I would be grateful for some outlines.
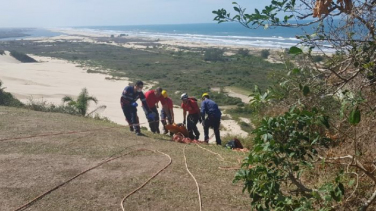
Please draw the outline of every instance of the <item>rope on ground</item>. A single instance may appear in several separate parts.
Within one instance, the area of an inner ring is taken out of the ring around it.
[[[196,144],[198,147],[207,151],[218,156],[220,159],[217,159],[224,162],[225,162],[225,159],[218,153],[214,152],[210,150],[200,146],[201,145]]]
[[[87,130],[78,131],[74,131],[60,132],[56,133],[42,134],[29,136],[19,137],[14,137],[10,138],[0,139],[0,142],[5,141],[14,140],[25,139],[37,137],[45,137],[50,136],[65,135],[72,134],[83,133],[95,131],[107,130],[110,129],[123,127],[125,126],[114,126],[116,127],[111,127],[95,129]]]
[[[25,209],[29,207],[36,202],[40,200],[47,195],[56,190],[75,179],[80,176],[102,165],[109,162],[120,158],[131,153],[137,151],[141,151],[146,149],[138,149],[120,155],[115,157],[111,157],[103,161],[96,165],[81,172],[67,180],[59,184],[53,188],[49,190],[38,196],[32,200],[23,205],[16,209],[14,210],[16,211],[20,211]],[[125,148],[129,148],[134,146],[136,145],[133,145],[131,146]]]
[[[185,153],[185,149],[187,145],[185,145],[183,149],[183,153],[185,162],[186,169],[191,176],[194,180],[196,184],[197,190],[199,201],[199,203],[200,211],[202,211],[202,206],[201,197],[199,185],[193,174],[192,174],[188,168],[187,161]]]
[[[148,183],[155,177],[169,166],[172,162],[172,158],[167,154],[157,150],[157,151],[145,149],[140,150],[142,151],[146,151],[157,152],[162,154],[169,158],[169,163],[164,167],[156,173],[151,177],[144,183],[130,193],[125,196],[121,201],[120,205],[123,211],[125,211],[124,206],[124,201],[133,194],[135,193],[142,188]]]
[[[98,131],[111,129],[118,128],[123,128],[124,126],[122,125],[118,126],[111,127],[92,129],[88,130],[76,131],[71,131],[54,133],[44,134],[35,135],[19,137],[14,137],[2,139],[0,139],[0,142],[12,140],[16,140],[32,138],[39,137],[46,137],[51,136],[64,135],[73,134],[90,132],[94,131]],[[133,124],[135,125],[139,125],[148,124],[146,123],[141,123],[137,124]],[[128,125],[130,124],[126,125],[125,126],[130,126]],[[156,122],[155,120],[154,122]]]
[[[196,144],[198,147],[207,151],[218,156],[220,158],[216,158],[220,161],[225,163],[229,163],[233,165],[237,165],[232,162],[226,161],[225,160],[222,155],[218,154],[220,153],[213,152],[213,151],[201,146],[197,144]],[[238,170],[242,168],[240,167],[218,167],[219,169],[224,170]]]

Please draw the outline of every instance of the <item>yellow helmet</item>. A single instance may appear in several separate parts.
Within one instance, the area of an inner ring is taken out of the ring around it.
[[[161,93],[164,98],[167,98],[168,97],[167,92],[166,90],[163,90],[162,93]]]
[[[202,98],[206,97],[209,98],[209,93],[203,93],[202,96]]]

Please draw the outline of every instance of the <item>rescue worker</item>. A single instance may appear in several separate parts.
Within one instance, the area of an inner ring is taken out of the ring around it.
[[[201,117],[203,120],[204,134],[205,142],[207,142],[208,144],[209,138],[209,127],[214,129],[216,140],[217,145],[221,145],[220,133],[219,129],[221,116],[222,114],[216,103],[212,100],[210,98],[208,93],[204,93],[202,96],[201,111]],[[206,113],[207,114],[207,118],[205,120],[205,118]]]
[[[151,118],[153,115],[146,102],[145,96],[142,91],[143,87],[143,82],[141,81],[137,81],[135,85],[130,85],[125,87],[122,93],[121,100],[120,98],[121,107],[122,109],[127,122],[128,122],[130,129],[131,132],[135,131],[136,135],[142,135],[140,130],[139,121],[137,114],[137,107],[138,105],[136,101],[140,99],[142,103],[144,108],[147,112],[147,118]]]
[[[181,106],[183,110],[183,124],[187,125],[187,127],[189,134],[189,138],[193,140],[194,139],[198,140],[200,135],[200,134],[197,128],[197,124],[198,120],[201,124],[202,120],[200,114],[200,110],[198,106],[197,101],[195,98],[189,98],[187,94],[183,93],[181,96],[182,103]],[[188,112],[188,116],[187,116],[187,112]],[[186,116],[187,120],[186,122]]]
[[[159,118],[159,114],[157,109],[158,105],[158,102],[161,102],[162,106],[165,111],[167,110],[166,104],[166,100],[165,99],[162,95],[162,88],[159,87],[154,90],[150,90],[145,93],[146,102],[148,106],[147,108],[150,109],[153,114],[154,117],[148,119],[150,130],[154,133],[160,133],[159,127],[159,123],[160,119]],[[144,108],[145,113],[149,112],[148,111],[147,109],[145,110]]]
[[[173,102],[171,98],[169,98],[166,90],[163,90],[162,93],[162,95],[166,101],[167,112],[166,113],[164,109],[161,109],[161,121],[164,127],[164,132],[162,133],[167,134],[168,132],[168,131],[165,126],[167,125],[167,121],[169,125],[174,123]],[[173,135],[171,132],[170,135]]]

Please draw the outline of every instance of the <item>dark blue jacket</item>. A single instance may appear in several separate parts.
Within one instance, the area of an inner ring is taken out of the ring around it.
[[[150,110],[146,102],[146,99],[144,94],[142,93],[144,92],[137,92],[134,88],[134,86],[126,86],[123,91],[122,94],[121,101],[122,105],[129,105],[134,102],[135,102],[139,99],[141,100],[143,105],[146,109],[148,111]]]
[[[222,114],[218,106],[213,100],[209,99],[205,99],[201,104],[201,116],[203,120],[205,118],[205,114],[208,114],[209,118],[211,116],[217,117],[216,118],[220,119]]]

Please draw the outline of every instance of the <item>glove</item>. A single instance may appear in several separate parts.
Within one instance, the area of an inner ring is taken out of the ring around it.
[[[134,101],[131,105],[131,106],[136,107],[139,105],[135,102]]]
[[[150,120],[154,120],[156,116],[157,115],[153,112],[150,112],[147,116],[148,119]]]
[[[186,119],[184,119],[183,122],[184,125],[186,125]]]

